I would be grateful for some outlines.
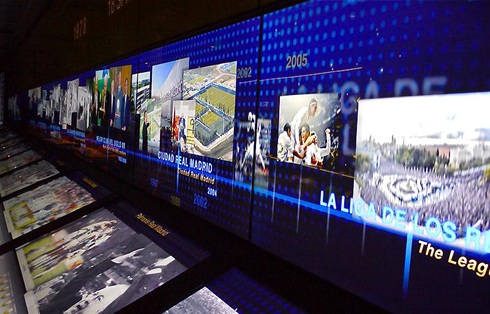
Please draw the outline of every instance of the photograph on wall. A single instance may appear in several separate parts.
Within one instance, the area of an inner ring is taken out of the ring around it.
[[[77,95],[77,108],[76,112],[77,116],[77,121],[76,128],[82,131],[86,131],[90,126],[90,109],[92,101],[92,79],[87,79],[84,86],[80,85],[78,86]]]
[[[146,110],[147,100],[151,98],[150,87],[150,76],[151,74],[149,70],[148,72],[142,72],[144,73],[133,74],[131,82],[132,84],[132,89],[133,94],[132,96],[134,100],[135,105],[137,114],[141,115],[144,110]]]
[[[60,90],[60,125],[65,129],[68,123],[68,92],[66,89],[62,88]]]
[[[109,124],[111,127],[125,131],[129,126],[130,122],[131,102],[131,97],[130,92],[132,71],[131,69],[131,65],[126,65],[128,66],[114,67],[110,69],[109,74],[111,79],[109,92],[111,96],[109,100],[110,108]]]
[[[29,89],[28,94],[29,118],[34,118],[38,116],[38,107],[40,104],[42,95],[41,91],[41,87],[37,87],[39,88]]]
[[[338,121],[341,115],[341,108],[339,96],[336,92],[329,94],[308,94],[285,96],[280,97],[279,117],[277,149],[277,157],[280,162],[288,162],[327,169],[330,169],[334,162],[338,150],[341,126]]]
[[[42,106],[41,106],[39,111],[39,115],[42,119],[44,121],[48,120],[48,119],[50,116],[51,107],[49,95],[50,95],[48,90],[43,89],[42,92]]]
[[[61,88],[61,84],[55,84],[53,88],[51,96],[52,106],[52,113],[50,121],[53,124],[58,125],[60,121],[60,111],[61,105],[60,107]]]
[[[475,93],[361,100],[359,104],[357,138],[355,183],[354,198],[360,198],[367,204],[373,203],[380,218],[382,206],[388,206],[393,209],[401,208],[407,212],[407,224],[414,225],[411,220],[418,213],[418,224],[424,227],[427,220],[432,217],[437,218],[440,222],[451,221],[457,226],[457,241],[464,241],[464,231],[468,225],[483,230],[490,230],[490,138],[490,127],[488,121],[490,114],[490,93]]]
[[[192,99],[196,101],[195,116],[195,150],[197,154],[217,159],[232,161],[233,153],[234,124],[235,110],[236,78],[236,62],[225,63],[184,71],[183,86],[183,99]]]
[[[17,253],[27,291],[25,298],[31,310],[37,310],[40,314],[71,313],[113,313],[185,271],[185,267],[157,245],[144,236],[135,232],[107,210],[103,209],[17,250]]]
[[[18,98],[16,94],[8,99],[8,111],[11,116],[15,119],[20,118],[20,110],[18,102]]]
[[[194,147],[195,140],[194,131],[195,110],[196,104],[194,100],[186,100],[184,101],[173,101],[174,115],[172,125],[171,138],[172,146],[179,148],[181,152],[185,152],[195,154],[195,145]]]
[[[141,73],[134,74],[132,80],[132,90],[134,94],[133,97],[136,109],[136,113],[139,117],[138,142],[138,146],[140,150],[146,153],[148,152],[148,144],[149,128],[150,126],[148,116],[148,105],[151,104],[150,79],[150,71]]]
[[[70,213],[95,201],[91,194],[75,182],[65,177],[61,177],[33,190],[12,198],[4,202],[6,224],[9,231],[14,239],[35,229]]]
[[[74,127],[78,126],[77,125],[78,100],[78,93],[79,79],[74,79],[76,80],[68,81],[67,84],[67,115],[66,120],[68,125]]]
[[[159,149],[163,150],[161,142],[166,140],[170,141],[173,113],[172,100],[182,100],[182,81],[183,71],[189,68],[189,58],[185,58],[153,66],[151,73],[151,98],[142,104],[140,111],[140,147],[143,152],[147,152],[157,156]],[[161,139],[161,134],[164,134],[165,139]]]
[[[31,150],[28,150],[28,151],[0,162],[0,175],[2,175],[17,168],[21,167],[42,158],[39,154]]]
[[[218,314],[235,314],[239,312],[237,312],[210,290],[206,287],[204,287],[186,299],[177,304],[168,310],[163,313],[166,314],[185,314],[189,313],[198,314],[205,314],[209,313]]]
[[[234,179],[240,182],[251,182],[254,169],[254,157],[255,159],[255,174],[267,177],[269,165],[270,143],[271,121],[264,119],[258,119],[256,126],[255,119],[255,115],[251,111],[248,116],[248,121],[244,121],[236,122],[235,130],[234,149]],[[257,126],[257,134],[255,129]],[[257,176],[256,181],[257,184]]]
[[[100,70],[95,73],[93,94],[92,107],[91,111],[92,113],[92,125],[103,127],[108,127],[110,122],[111,108],[111,101],[112,97],[110,88],[112,83],[111,80],[109,70]]]
[[[59,172],[53,165],[43,159],[42,161],[15,171],[0,178],[0,196],[4,197],[15,192],[27,187],[35,183],[53,176],[59,173]]]

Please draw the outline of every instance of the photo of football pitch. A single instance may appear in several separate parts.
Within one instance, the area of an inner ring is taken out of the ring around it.
[[[198,153],[209,157],[232,161],[234,120],[235,112],[236,82],[236,62],[229,62],[221,64],[184,71],[184,99],[193,99],[196,101],[195,126],[195,133],[196,139],[195,148]]]

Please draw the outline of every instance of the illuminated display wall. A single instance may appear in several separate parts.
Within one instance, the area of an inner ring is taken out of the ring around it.
[[[490,10],[485,2],[310,1],[164,46],[72,78],[9,97],[9,117],[23,117],[38,134],[74,151],[135,186],[199,216],[378,305],[395,312],[436,311],[485,312],[489,279],[490,234],[486,235],[490,222],[490,130],[488,126],[490,78],[489,48],[486,42],[490,24],[484,17]]]

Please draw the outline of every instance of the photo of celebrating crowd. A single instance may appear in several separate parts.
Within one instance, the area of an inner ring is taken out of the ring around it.
[[[414,214],[419,214],[419,225],[424,225],[431,216],[443,221],[453,221],[458,229],[458,237],[462,237],[467,226],[472,226],[484,230],[490,229],[490,128],[488,124],[490,113],[490,93],[469,94],[441,95],[366,100],[362,100],[359,105],[359,117],[357,136],[355,184],[355,198],[361,198],[368,204],[373,202],[380,217],[382,205],[406,210],[409,223]]]
[[[183,98],[196,100],[195,117],[195,151],[198,155],[202,155],[222,160],[231,161],[233,156],[233,140],[235,109],[236,79],[236,74],[237,62],[228,62],[221,64],[198,68],[184,71],[183,86]]]
[[[18,250],[17,255],[23,270],[22,274],[28,291],[25,296],[27,303],[39,313],[114,313],[187,269],[158,246],[143,235],[135,232],[107,210],[104,209],[67,226]]]
[[[338,121],[341,109],[340,105],[339,96],[336,92],[329,94],[310,94],[286,96],[280,96],[279,121],[277,155],[278,160],[282,162],[292,162],[309,166],[313,166],[330,169],[336,156],[339,144],[339,132],[336,131],[340,129]]]

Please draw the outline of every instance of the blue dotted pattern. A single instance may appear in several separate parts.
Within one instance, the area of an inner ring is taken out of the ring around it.
[[[180,200],[180,207],[208,220],[227,230],[246,238],[249,233],[250,218],[251,180],[246,184],[235,184],[233,163],[202,156],[197,156],[181,153],[185,157],[211,163],[213,167],[213,172],[211,176],[217,180],[214,186],[183,175],[177,176],[177,166],[162,162],[154,158],[147,158],[143,157],[136,163],[135,172],[136,184],[150,192],[169,201],[176,195]],[[152,66],[179,59],[189,57],[190,69],[228,62],[237,61],[237,68],[252,68],[251,77],[243,78],[237,76],[235,115],[235,121],[247,121],[249,112],[255,112],[257,93],[258,57],[260,26],[260,18],[255,18],[187,39],[143,53],[139,57],[139,73],[151,71]],[[197,195],[207,197],[206,208],[200,207],[193,203]],[[208,196],[208,187],[212,187],[218,190],[218,197]]]
[[[358,99],[449,93],[490,91],[490,47],[487,43],[490,23],[487,18],[490,8],[486,2],[360,1],[310,1],[265,15],[263,25],[259,106],[259,118],[272,119],[271,155],[276,156],[280,96],[313,93],[339,93],[341,97],[343,133],[348,135],[340,138],[340,147],[346,147],[340,153],[340,161],[334,170],[342,175],[271,161],[269,169],[269,183],[266,192],[255,186],[252,214],[252,242],[329,280],[393,310],[405,307],[420,305],[419,299],[402,299],[403,262],[389,262],[404,256],[405,239],[388,234],[392,238],[383,238],[379,231],[368,229],[363,231],[362,226],[327,214],[305,205],[305,201],[319,205],[320,190],[336,193],[340,205],[340,195],[352,196],[354,161],[348,157],[355,152],[355,141]],[[307,65],[287,69],[288,57],[307,54]],[[371,254],[361,245],[365,234],[375,234],[371,239],[384,246],[370,246]],[[431,306],[439,307],[444,300],[434,300]],[[374,278],[368,274],[381,274],[385,275]]]

